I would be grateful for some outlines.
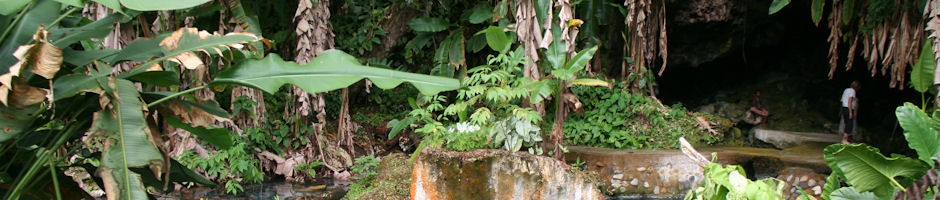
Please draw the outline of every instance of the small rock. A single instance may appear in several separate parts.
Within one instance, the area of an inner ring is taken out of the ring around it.
[[[644,167],[640,167],[636,169],[637,171],[642,172],[646,170],[648,168]]]
[[[655,186],[654,189],[654,194],[659,194],[660,192],[660,188],[659,186]]]
[[[638,180],[635,178],[633,178],[630,182],[630,184],[634,186],[638,185]]]
[[[812,179],[810,179],[809,181],[808,179],[808,183],[807,185],[811,187],[814,186],[816,186],[816,180]]]
[[[804,182],[809,179],[808,178],[807,176],[801,176],[798,181],[799,182]]]
[[[612,179],[616,180],[620,180],[624,178],[622,177],[625,175],[621,174],[616,174],[612,176]]]
[[[644,182],[643,185],[644,187],[649,188],[650,186],[648,182]]]
[[[786,179],[786,182],[790,182],[792,180],[793,176],[792,174],[790,175],[788,175]]]
[[[821,193],[821,188],[820,186],[816,186],[811,189],[812,190],[814,195],[820,195]]]

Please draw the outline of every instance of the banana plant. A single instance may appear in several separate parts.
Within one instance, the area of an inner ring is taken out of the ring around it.
[[[336,50],[327,51],[304,66],[284,60],[275,54],[262,58],[254,55],[264,55],[245,45],[255,43],[262,38],[246,33],[214,34],[192,28],[185,28],[151,38],[136,39],[122,50],[85,48],[90,39],[103,37],[113,29],[112,23],[131,19],[142,11],[186,8],[202,4],[207,1],[167,1],[157,5],[143,1],[123,0],[118,4],[102,4],[120,11],[104,21],[66,28],[57,22],[64,17],[79,17],[80,2],[63,14],[59,14],[60,2],[49,0],[27,1],[22,7],[8,13],[17,13],[17,19],[0,28],[6,30],[1,38],[0,50],[16,55],[0,57],[0,138],[0,158],[11,161],[0,165],[0,191],[5,199],[19,199],[25,196],[41,199],[63,198],[60,189],[78,187],[61,173],[69,167],[65,159],[74,155],[101,160],[99,165],[80,165],[95,176],[96,182],[104,188],[109,199],[148,199],[147,187],[165,191],[169,182],[193,182],[208,185],[214,185],[167,156],[157,124],[164,122],[188,131],[218,148],[231,147],[233,134],[223,128],[193,126],[188,120],[197,110],[219,117],[227,117],[228,113],[214,104],[199,103],[188,94],[206,88],[218,89],[228,85],[244,85],[272,93],[283,85],[292,84],[312,93],[342,88],[366,78],[382,88],[391,88],[407,81],[426,95],[459,88],[458,80],[365,67],[349,54]],[[179,80],[183,71],[204,68],[215,64],[202,61],[206,58],[220,57],[236,65],[217,74],[215,79],[202,86],[182,88]],[[130,71],[114,74],[112,65],[133,65]],[[155,86],[168,87],[170,91],[155,91]],[[55,194],[49,194],[44,188],[54,188]],[[85,155],[81,152],[101,152]]]
[[[532,94],[530,96],[530,102],[534,104],[555,96],[556,109],[551,138],[547,142],[553,142],[552,146],[556,146],[561,144],[564,137],[562,130],[564,120],[567,116],[565,102],[577,102],[577,97],[567,89],[574,85],[594,86],[599,86],[612,87],[608,82],[601,80],[589,78],[578,78],[580,73],[590,61],[597,50],[597,46],[582,50],[573,56],[568,58],[567,47],[561,36],[561,29],[559,25],[553,23],[552,32],[554,36],[552,42],[544,52],[544,59],[546,64],[551,70],[551,75],[538,81],[531,82],[526,86]],[[502,30],[491,28],[486,30],[488,34],[487,40],[490,41],[489,33],[494,33]],[[555,156],[561,156],[561,148],[559,145],[555,152]]]

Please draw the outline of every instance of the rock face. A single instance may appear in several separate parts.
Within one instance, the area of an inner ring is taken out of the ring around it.
[[[685,195],[688,190],[698,185],[703,179],[702,169],[678,150],[619,150],[603,148],[572,146],[566,156],[569,162],[574,162],[577,158],[586,163],[587,170],[597,172],[602,183],[601,189],[604,193],[615,196],[666,197],[680,197]],[[781,150],[762,148],[740,147],[715,147],[699,149],[703,154],[708,155],[714,152],[718,153],[718,162],[722,164],[731,164],[743,166],[749,176],[756,178],[775,177],[789,169],[796,168],[805,169],[811,172],[822,174],[831,173],[822,158],[822,146],[800,146],[800,147]]]
[[[523,153],[512,153],[501,150],[478,150],[467,152],[456,152],[435,148],[423,150],[414,165],[412,176],[411,195],[413,199],[511,199],[515,200],[528,199],[604,199],[603,194],[599,191],[596,183],[584,173],[571,170],[566,164],[548,157],[534,155]]]
[[[813,133],[805,132],[795,132],[763,129],[755,128],[753,130],[755,138],[762,141],[772,144],[778,148],[784,149],[812,142],[823,143],[839,143],[841,140],[841,136],[834,134]]]

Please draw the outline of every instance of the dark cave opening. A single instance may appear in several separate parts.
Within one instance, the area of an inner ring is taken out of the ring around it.
[[[862,86],[858,92],[859,104],[859,123],[862,140],[890,152],[905,151],[892,146],[904,142],[903,135],[894,115],[895,108],[905,102],[912,102],[920,106],[921,95],[906,85],[889,88],[889,78],[879,73],[873,77],[864,60],[857,57],[851,70],[845,68],[849,42],[843,42],[840,47],[839,67],[831,80],[827,76],[829,69],[827,19],[823,19],[817,28],[810,18],[808,2],[794,3],[774,15],[768,15],[766,9],[769,3],[741,2],[734,6],[731,19],[717,22],[691,23],[673,22],[668,30],[670,55],[668,67],[662,75],[657,77],[658,89],[657,96],[666,104],[680,104],[692,110],[720,102],[749,106],[755,91],[762,91],[762,100],[771,113],[767,127],[782,130],[835,133],[839,122],[839,97],[852,80],[858,80]],[[677,21],[675,16],[669,16],[670,20]]]

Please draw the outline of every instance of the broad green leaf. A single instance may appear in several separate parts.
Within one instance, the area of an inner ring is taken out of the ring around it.
[[[933,40],[925,40],[919,57],[914,65],[910,76],[912,85],[915,90],[922,93],[929,91],[930,87],[934,85],[934,70],[936,66],[935,56],[933,50]]]
[[[14,26],[0,45],[0,74],[4,74],[8,73],[8,68],[17,62],[18,60],[12,55],[19,46],[24,45],[31,41],[39,26],[49,24],[55,20],[59,15],[59,8],[62,6],[57,2],[49,0],[38,0],[22,17],[17,24],[12,24],[9,26]]]
[[[162,0],[158,1],[150,0],[120,0],[120,3],[124,6],[130,9],[142,11],[153,11],[172,10],[176,10],[189,8],[201,5],[210,1],[211,0]]]
[[[41,112],[45,110],[46,104],[37,104],[21,108],[8,107],[0,104],[0,143],[4,142],[13,138],[27,130],[26,129],[33,121],[40,116]]]
[[[194,127],[188,124],[184,123],[177,119],[170,117],[165,118],[167,123],[173,126],[187,131],[195,135],[200,139],[209,143],[221,149],[228,149],[232,147],[234,142],[233,136],[227,129],[223,128],[210,128],[199,126]]]
[[[566,46],[565,42],[561,38],[561,27],[557,24],[553,23],[551,31],[552,31],[553,39],[547,50],[545,52],[545,59],[548,63],[551,69],[561,69],[565,64],[567,57],[567,53]]]
[[[96,2],[115,11],[116,11],[119,13],[124,13],[123,10],[123,9],[119,1],[120,0],[92,0],[90,1]]]
[[[399,121],[396,119],[391,120],[387,123],[387,127],[391,129],[388,135],[388,139],[391,139],[396,137],[399,133],[412,124],[417,120],[417,118],[412,116]]]
[[[102,38],[108,35],[113,29],[115,24],[114,23],[119,21],[123,16],[120,14],[114,13],[104,18],[83,26],[74,28],[68,28],[54,29],[50,30],[51,34],[49,40],[57,47],[65,48],[72,44],[82,40],[93,38]]]
[[[0,15],[9,15],[17,13],[23,9],[31,0],[6,0],[2,2],[4,6],[0,6]]]
[[[101,174],[107,189],[116,189],[117,191],[106,191],[109,197],[118,197],[122,199],[147,199],[147,194],[141,182],[140,175],[130,171],[131,167],[157,166],[157,170],[162,168],[163,157],[157,149],[149,132],[149,128],[145,120],[143,111],[144,105],[140,99],[138,91],[132,82],[121,79],[112,79],[113,93],[107,94],[111,105],[95,114],[91,132],[98,135],[102,135],[108,138],[102,150],[101,165]]]
[[[842,22],[844,25],[848,25],[855,16],[856,6],[856,0],[843,0],[842,5],[843,3],[842,14]]]
[[[155,86],[167,87],[181,84],[180,78],[178,73],[173,71],[146,71],[130,77],[128,79],[132,81],[140,82]]]
[[[851,187],[844,187],[838,189],[831,193],[830,199],[835,200],[876,200],[880,199],[874,193],[870,192],[858,192],[855,188]]]
[[[569,85],[593,86],[597,86],[612,87],[610,83],[606,81],[597,79],[583,78],[579,78],[581,79],[576,79],[569,82]]]
[[[488,46],[495,51],[502,53],[508,51],[512,43],[506,34],[501,27],[494,26],[490,26],[490,27],[484,30],[485,35]]]
[[[814,23],[814,24],[818,26],[819,22],[821,21],[824,8],[827,0],[812,0],[811,9],[811,16]]]
[[[80,51],[69,48],[65,48],[63,51],[63,62],[71,64],[77,66],[84,66],[92,63],[97,60],[111,60],[117,53],[118,55],[119,50],[113,49],[87,50]]]
[[[790,0],[773,0],[770,7],[769,6],[769,10],[768,14],[773,14],[779,11],[785,7],[790,3]]]
[[[273,94],[277,89],[286,84],[292,84],[297,86],[309,93],[318,93],[343,88],[364,78],[368,78],[377,86],[385,89],[394,87],[405,81],[409,82],[425,95],[432,95],[442,91],[454,90],[460,87],[459,82],[455,79],[416,74],[365,66],[359,63],[355,57],[338,50],[329,50],[312,59],[308,64],[302,66],[294,62],[285,61],[276,54],[271,54],[263,60],[249,60],[241,63],[220,73],[211,84],[237,84],[257,88]]]
[[[160,47],[159,49],[159,44],[161,40],[168,36],[168,34],[164,34],[151,39],[137,39],[133,41],[121,50],[115,55],[109,59],[102,60],[108,63],[115,64],[119,62],[126,61],[144,61],[153,57],[159,56],[163,53]]]
[[[899,123],[904,130],[904,135],[908,143],[909,147],[917,152],[918,158],[926,163],[932,168],[940,155],[940,130],[936,129],[940,124],[934,119],[930,117],[916,106],[910,103],[906,103],[902,106],[898,107],[895,112]]]
[[[825,184],[822,189],[822,192],[820,196],[825,200],[829,200],[830,194],[841,187],[841,183],[840,179],[844,176],[840,174],[835,172],[832,172],[826,179]]]
[[[260,38],[250,34],[233,34],[219,35],[215,34],[201,33],[194,28],[183,28],[176,31],[159,42],[160,48],[163,52],[162,56],[144,63],[135,68],[129,72],[119,75],[120,78],[125,78],[133,76],[139,73],[153,65],[168,60],[181,63],[188,68],[194,68],[199,66],[192,66],[194,61],[202,65],[202,61],[193,52],[201,52],[213,55],[221,53],[221,51],[228,50],[230,45],[242,44],[259,40]],[[149,48],[156,48],[152,46]]]
[[[483,4],[479,4],[474,7],[471,11],[471,13],[468,19],[468,21],[472,24],[479,24],[484,22],[488,20],[491,20],[493,15],[492,8],[487,5],[484,2]]]
[[[416,18],[410,21],[407,25],[413,30],[419,32],[439,32],[447,29],[448,25],[447,21],[442,18],[432,18],[425,17],[421,18]]]
[[[76,73],[63,76],[56,79],[53,83],[53,101],[57,101],[71,97],[76,95],[80,93],[94,91],[101,91],[100,87],[96,78]]]
[[[597,49],[597,45],[588,49],[583,50],[579,52],[566,63],[565,69],[573,74],[577,74],[579,72],[584,69],[588,62],[589,63]],[[568,77],[557,77],[563,80],[570,80],[574,78],[572,75]]]
[[[925,174],[927,168],[921,161],[898,155],[893,156],[889,158],[883,156],[876,148],[861,144],[834,144],[825,148],[823,157],[834,173],[844,174],[845,182],[859,191],[864,192],[870,191],[875,193],[879,198],[888,198],[892,196],[896,190],[905,188],[905,186],[896,178],[900,176],[906,178],[904,180],[913,180],[919,178]],[[909,181],[904,184],[909,184]]]

